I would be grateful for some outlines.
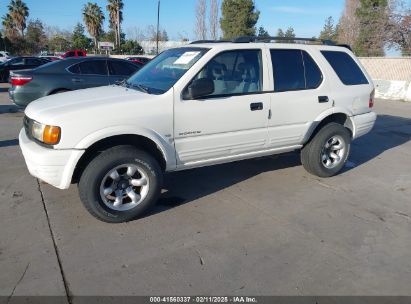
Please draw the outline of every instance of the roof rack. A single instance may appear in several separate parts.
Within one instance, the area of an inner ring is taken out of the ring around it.
[[[233,42],[229,40],[196,40],[198,41],[193,41],[189,43],[191,44],[195,44],[212,43],[222,43]]]
[[[324,45],[344,47],[352,51],[351,45],[345,44],[338,44],[332,40],[328,40],[313,38],[289,37],[270,37],[272,36],[267,37],[247,36],[242,36],[234,38],[233,40],[200,40],[191,42],[190,44],[213,43],[225,43],[229,42],[236,43],[242,43],[263,42],[267,43],[276,41],[283,42],[293,43],[320,44]]]
[[[267,37],[247,36],[241,36],[236,38],[231,42],[238,43],[242,43],[261,42],[265,42],[282,41],[294,43],[298,42],[315,43],[319,43],[325,45],[335,45],[337,44],[333,41],[329,40],[325,40],[313,38],[288,37],[276,37],[278,36],[270,37],[272,36]]]

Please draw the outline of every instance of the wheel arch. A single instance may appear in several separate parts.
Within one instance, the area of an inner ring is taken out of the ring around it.
[[[167,167],[167,163],[169,158],[160,144],[151,138],[138,134],[131,133],[125,134],[111,135],[97,140],[86,148],[85,151],[77,163],[72,176],[72,183],[77,183],[81,175],[89,162],[102,152],[110,148],[121,145],[130,145],[145,151],[154,157],[158,161],[160,166],[163,171],[166,171]]]
[[[351,138],[353,138],[355,131],[354,125],[350,113],[343,111],[339,112],[326,113],[322,115],[317,119],[313,123],[309,129],[304,139],[304,144],[310,141],[321,129],[323,127],[327,124],[332,122],[337,123],[347,128],[350,132]]]

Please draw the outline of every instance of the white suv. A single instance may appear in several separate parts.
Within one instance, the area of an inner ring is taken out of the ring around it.
[[[10,56],[8,52],[4,51],[0,51],[0,62],[4,62],[8,60],[9,58],[10,60]]]
[[[201,41],[187,46],[168,50],[162,53],[122,84],[64,93],[42,98],[30,104],[25,111],[24,127],[18,137],[30,174],[60,189],[67,189],[71,183],[78,183],[81,200],[92,215],[105,222],[124,222],[139,216],[156,202],[161,190],[163,172],[182,170],[297,150],[301,150],[301,161],[307,171],[321,177],[333,176],[342,169],[349,155],[351,141],[371,131],[377,116],[372,112],[374,89],[371,79],[350,50],[345,47],[320,44],[253,42],[243,39],[238,42],[221,43]]]

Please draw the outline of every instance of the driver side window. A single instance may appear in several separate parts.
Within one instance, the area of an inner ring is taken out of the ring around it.
[[[208,62],[205,67],[201,70],[193,80],[204,79],[204,78],[212,80],[214,84],[214,92],[208,96],[243,94],[258,92],[262,90],[262,78],[261,50],[236,50],[234,51],[227,51],[219,54]]]

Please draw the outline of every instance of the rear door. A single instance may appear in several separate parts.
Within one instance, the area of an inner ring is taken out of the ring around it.
[[[108,71],[107,66],[107,60],[86,60],[88,61],[81,62],[78,67],[80,74],[73,75],[72,80],[73,83],[78,85],[78,88],[86,88],[102,86],[109,85]]]
[[[273,93],[270,94],[271,108],[271,117],[268,124],[269,147],[276,148],[298,145],[302,144],[305,138],[305,135],[315,119],[323,112],[332,106],[332,101],[329,95],[329,88],[324,80],[325,74],[308,51],[299,49],[285,49],[274,48],[270,49],[271,60]]]
[[[138,66],[131,63],[121,61],[117,60],[108,60],[109,80],[110,84],[115,84],[119,82],[123,81],[129,77],[140,69]]]

